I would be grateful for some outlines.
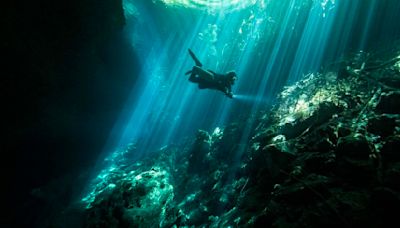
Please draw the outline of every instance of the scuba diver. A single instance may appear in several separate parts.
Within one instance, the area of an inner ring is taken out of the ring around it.
[[[233,98],[233,94],[231,88],[237,78],[236,73],[232,71],[225,74],[219,74],[214,72],[210,70],[204,70],[201,63],[190,49],[188,49],[190,55],[195,62],[195,66],[184,74],[186,75],[190,74],[189,81],[193,82],[198,84],[199,89],[207,89],[205,88],[211,89],[218,90],[222,92],[230,98]]]

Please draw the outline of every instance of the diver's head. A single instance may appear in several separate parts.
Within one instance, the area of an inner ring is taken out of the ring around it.
[[[233,71],[231,71],[227,73],[228,79],[232,85],[237,79],[237,76],[235,72]]]

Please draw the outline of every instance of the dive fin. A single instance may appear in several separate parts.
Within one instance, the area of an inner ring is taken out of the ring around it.
[[[188,49],[190,55],[195,62],[196,66],[202,67],[202,64],[195,55],[192,51],[191,49]]]

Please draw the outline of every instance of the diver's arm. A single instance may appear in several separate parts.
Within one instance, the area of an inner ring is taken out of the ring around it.
[[[229,98],[233,98],[233,94],[230,87],[225,87],[224,91],[225,95],[229,97]]]

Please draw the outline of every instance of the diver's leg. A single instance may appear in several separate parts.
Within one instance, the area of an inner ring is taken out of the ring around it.
[[[202,64],[195,55],[192,51],[191,49],[188,49],[190,55],[195,62],[195,65],[201,67],[202,67]]]
[[[199,75],[201,73],[202,69],[201,67],[197,66],[193,66],[192,70],[191,70],[194,74]]]

